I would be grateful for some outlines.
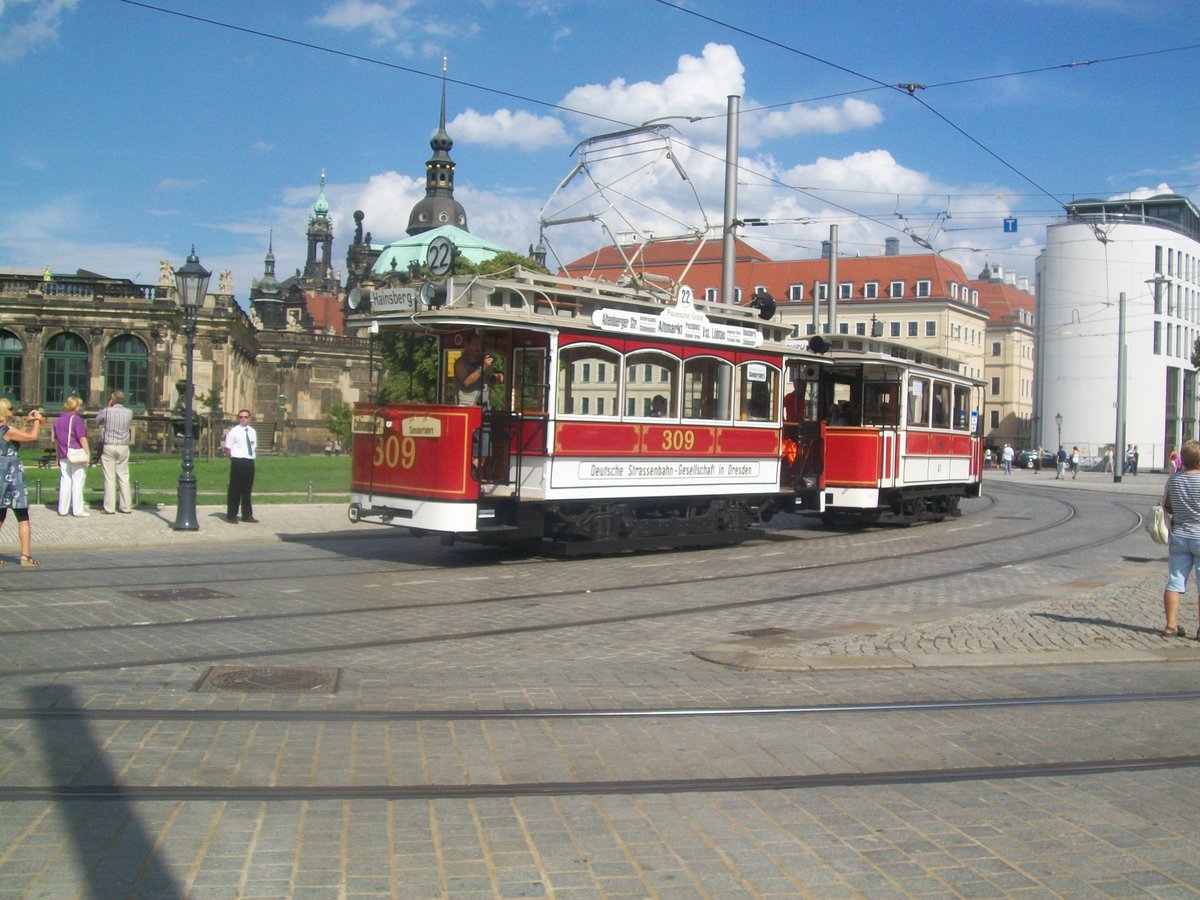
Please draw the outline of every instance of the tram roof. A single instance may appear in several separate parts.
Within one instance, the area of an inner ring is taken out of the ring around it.
[[[826,339],[830,348],[823,358],[829,363],[835,365],[839,362],[873,362],[901,364],[910,368],[924,370],[929,374],[953,375],[956,379],[978,385],[985,383],[962,373],[960,361],[899,343],[859,337],[833,336]]]
[[[506,276],[453,276],[443,280],[373,291],[370,311],[348,317],[348,325],[374,321],[383,330],[454,326],[501,326],[541,330],[570,329],[729,347],[761,348],[790,355],[817,356],[801,348],[784,344],[792,332],[781,322],[761,319],[756,309],[695,299],[686,287],[675,294],[666,286],[624,286],[594,279],[574,279],[538,273],[519,267]]]

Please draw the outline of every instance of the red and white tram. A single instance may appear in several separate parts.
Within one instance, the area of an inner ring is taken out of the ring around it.
[[[440,283],[375,293],[368,316],[381,328],[421,333],[438,342],[439,395],[430,403],[358,404],[355,408],[350,518],[377,519],[425,532],[489,543],[543,543],[562,553],[742,541],[751,525],[781,511],[821,511],[821,423],[784,424],[785,396],[792,388],[790,373],[819,371],[830,361],[787,345],[788,329],[759,317],[758,310],[694,301],[685,287],[674,296],[594,281],[557,278],[519,270],[505,278],[455,276]],[[454,377],[479,368],[475,337],[494,359],[491,382],[470,390]]]
[[[982,445],[979,418],[982,407],[982,383],[957,372],[959,363],[911,348],[863,338],[836,337],[829,340],[826,363],[801,373],[810,383],[810,411],[820,415],[823,453],[821,512],[826,521],[855,522],[888,521],[906,523],[958,515],[960,498],[980,495],[982,472]]]

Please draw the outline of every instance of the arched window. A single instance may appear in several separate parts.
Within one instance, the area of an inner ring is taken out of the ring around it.
[[[78,396],[86,403],[88,399],[89,373],[87,347],[83,339],[73,334],[65,332],[53,336],[46,347],[42,396],[45,405],[60,404],[70,395]]]
[[[125,405],[132,409],[145,410],[148,398],[148,352],[144,343],[138,337],[127,334],[118,337],[109,344],[105,359],[105,382],[107,395],[116,390],[125,391]]]
[[[22,393],[22,368],[23,346],[19,338],[11,332],[0,329],[0,396],[13,401],[15,406],[20,401]]]
[[[620,356],[609,348],[593,345],[574,345],[561,350],[559,364],[557,408],[558,414],[607,417],[615,417],[621,413],[617,403],[619,390]]]
[[[727,362],[713,357],[695,357],[685,361],[683,380],[683,418],[710,420],[730,420],[730,393],[732,366]]]

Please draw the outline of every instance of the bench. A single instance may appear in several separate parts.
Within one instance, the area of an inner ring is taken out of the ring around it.
[[[55,448],[49,448],[44,450],[42,455],[37,464],[39,468],[52,468],[57,467],[57,452]]]

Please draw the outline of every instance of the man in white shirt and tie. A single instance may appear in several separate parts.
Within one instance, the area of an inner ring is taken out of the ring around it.
[[[251,494],[254,480],[257,439],[256,431],[251,425],[251,414],[249,410],[243,409],[238,411],[238,424],[231,428],[225,437],[225,447],[231,463],[227,500],[227,520],[236,525],[240,506],[241,521],[251,523],[257,522],[253,515]]]

